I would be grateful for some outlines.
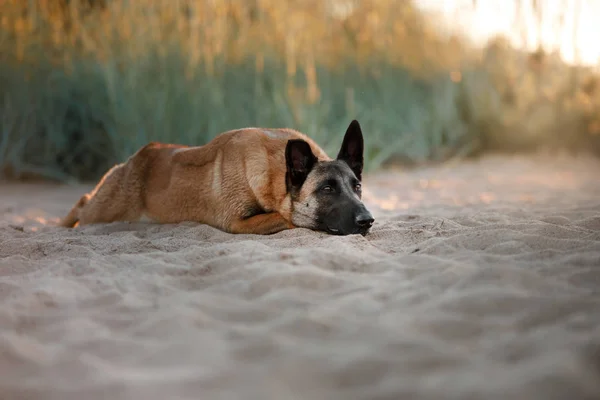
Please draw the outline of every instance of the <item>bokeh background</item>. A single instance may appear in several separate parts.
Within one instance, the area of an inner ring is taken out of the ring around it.
[[[406,0],[0,0],[0,173],[9,178],[41,177],[61,181],[98,179],[113,163],[120,162],[150,140],[200,145],[226,130],[249,126],[296,128],[308,134],[334,156],[350,119],[359,118],[366,136],[366,167],[370,172],[393,164],[408,165],[454,160],[494,152],[528,152],[546,149],[600,154],[600,27],[593,17],[600,14],[599,0]]]

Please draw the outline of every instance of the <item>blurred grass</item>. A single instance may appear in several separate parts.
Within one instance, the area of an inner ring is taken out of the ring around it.
[[[467,48],[459,38],[447,38],[435,32],[434,25],[407,2],[388,0],[345,1],[355,6],[350,13],[335,3],[315,0],[135,0],[4,0],[0,5],[0,165],[6,175],[16,177],[35,175],[57,180],[94,179],[151,140],[201,145],[223,131],[247,126],[290,127],[306,132],[334,156],[349,120],[359,118],[365,132],[367,169],[372,170],[392,161],[410,162],[437,161],[498,149],[524,149],[550,143],[589,148],[596,138],[599,95],[594,88],[595,76],[587,70],[568,68],[558,61],[532,68],[529,55],[519,53],[496,41],[481,54]]]

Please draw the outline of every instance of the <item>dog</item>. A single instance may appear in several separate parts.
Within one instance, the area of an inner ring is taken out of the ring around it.
[[[247,128],[223,132],[203,146],[187,146],[152,142],[141,148],[125,162],[111,168],[90,193],[83,195],[59,225],[64,227],[120,221],[137,222],[141,221],[168,224],[191,221],[209,225],[229,233],[266,235],[298,227],[339,235],[358,234],[367,235],[375,220],[361,200],[364,144],[361,126],[357,120],[353,120],[348,127],[336,159],[332,159],[311,139],[304,134],[293,129],[281,128],[275,129]]]

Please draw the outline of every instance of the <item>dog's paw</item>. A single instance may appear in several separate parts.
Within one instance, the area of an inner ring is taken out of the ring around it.
[[[295,225],[290,221],[288,221],[287,224],[287,229],[292,229],[299,228]]]

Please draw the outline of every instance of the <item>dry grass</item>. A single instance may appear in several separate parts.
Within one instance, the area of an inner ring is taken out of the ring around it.
[[[522,105],[523,93],[516,93],[519,103],[507,101],[504,91],[524,89],[499,61],[477,60],[458,39],[445,39],[410,3],[387,0],[353,1],[351,10],[321,0],[229,0],[108,0],[102,1],[85,0],[4,0],[1,5],[0,56],[0,164],[14,175],[35,174],[61,180],[97,178],[110,164],[122,160],[149,140],[202,144],[221,131],[246,126],[295,127],[316,138],[329,151],[333,153],[350,118],[360,118],[366,132],[368,168],[376,168],[392,158],[407,161],[442,160],[452,156],[470,154],[498,144],[493,141],[505,130],[528,125],[519,119],[530,114]],[[524,74],[540,76],[528,66]],[[510,137],[499,141],[510,145]]]

